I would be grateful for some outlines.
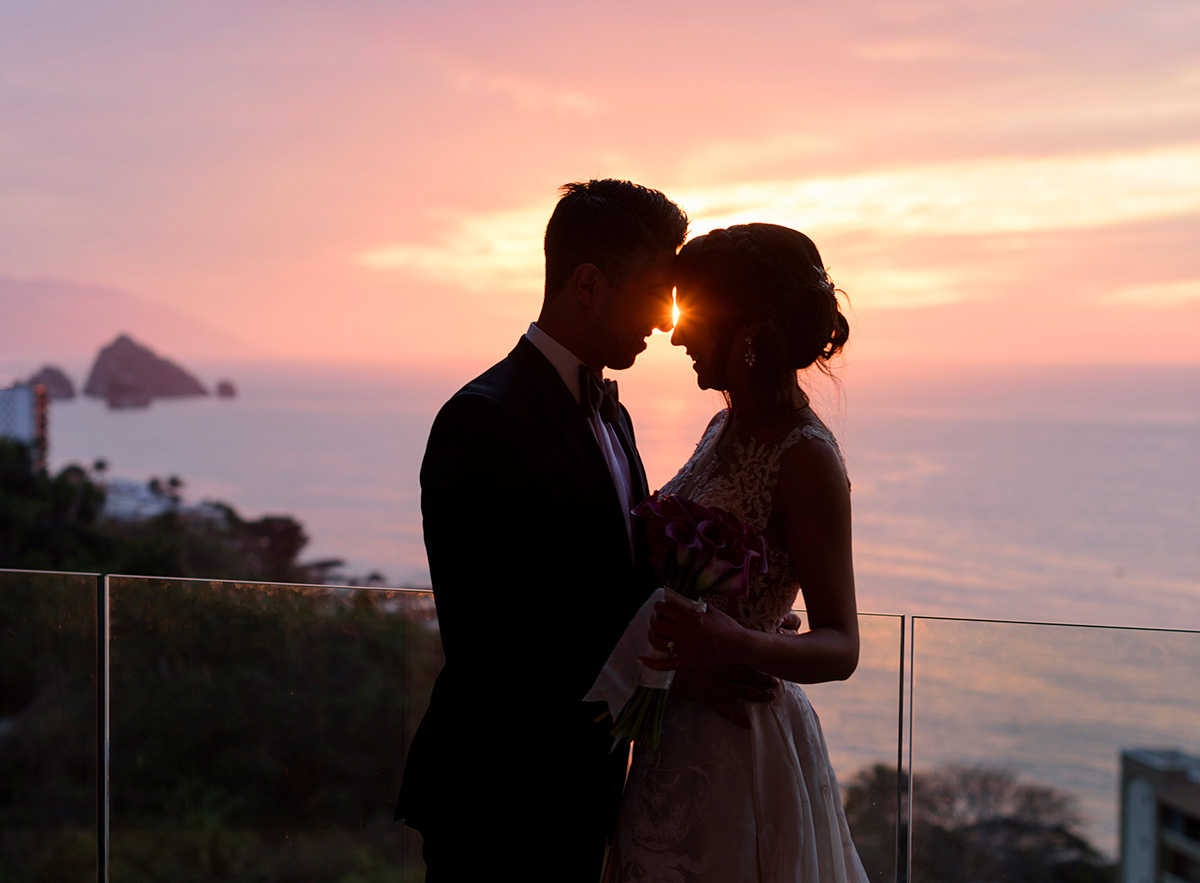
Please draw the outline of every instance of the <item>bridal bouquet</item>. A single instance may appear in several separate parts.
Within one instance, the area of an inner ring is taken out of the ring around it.
[[[755,526],[741,522],[729,512],[718,507],[707,507],[679,495],[663,495],[655,493],[634,508],[633,514],[646,523],[652,563],[663,584],[689,600],[696,600],[711,592],[742,596],[747,594],[751,574],[766,572],[765,545]]]
[[[765,544],[758,531],[723,509],[703,506],[682,496],[654,494],[636,507],[632,513],[646,523],[652,563],[664,587],[703,607],[702,597],[712,593],[746,596],[751,575],[766,571]],[[617,715],[612,734],[658,747],[669,676],[657,683],[643,676],[632,696]],[[648,601],[629,628],[646,631],[653,604]]]

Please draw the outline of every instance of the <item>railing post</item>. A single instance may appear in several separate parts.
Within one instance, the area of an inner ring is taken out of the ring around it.
[[[109,647],[109,606],[107,574],[98,574],[96,580],[96,635],[97,761],[97,816],[96,829],[97,851],[97,883],[107,883],[109,876]]]
[[[905,697],[906,675],[905,656],[907,629],[912,618],[902,614],[900,618],[899,678],[898,689],[897,735],[896,852],[896,861],[895,878],[898,883],[907,883],[909,876],[909,826],[908,811],[911,804],[910,798],[911,777],[905,775],[904,753],[905,741]]]

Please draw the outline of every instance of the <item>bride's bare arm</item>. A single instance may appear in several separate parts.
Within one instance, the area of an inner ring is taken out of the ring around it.
[[[809,629],[799,634],[766,633],[745,628],[716,609],[700,615],[668,602],[658,605],[652,627],[660,639],[674,642],[675,658],[646,662],[651,667],[664,669],[719,662],[741,664],[776,677],[800,683],[814,683],[849,678],[858,664],[859,640],[852,563],[849,488],[841,462],[833,447],[820,439],[807,439],[787,449],[782,460],[774,499],[775,513],[780,519],[789,554],[803,593]]]

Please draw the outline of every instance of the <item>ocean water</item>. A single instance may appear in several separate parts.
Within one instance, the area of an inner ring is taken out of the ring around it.
[[[914,368],[850,365],[838,386],[823,385],[813,400],[841,440],[853,485],[856,577],[862,611],[1118,625],[1200,628],[1200,368]],[[140,481],[175,473],[184,479],[186,500],[223,499],[247,516],[290,512],[305,524],[311,539],[307,558],[344,557],[349,573],[381,572],[391,586],[429,584],[420,531],[418,471],[428,428],[441,402],[485,363],[444,368],[262,364],[202,366],[205,380],[231,375],[238,383],[239,398],[159,401],[146,410],[113,412],[91,398],[52,405],[50,463],[107,461],[111,475]],[[633,370],[616,375],[633,416],[652,487],[660,486],[684,462],[721,398],[695,389],[690,369],[670,351],[651,351]]]

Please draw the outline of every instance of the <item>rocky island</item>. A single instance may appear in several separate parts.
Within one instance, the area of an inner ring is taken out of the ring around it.
[[[147,347],[122,334],[112,343],[101,349],[91,369],[83,389],[84,395],[106,399],[110,408],[146,407],[154,398],[194,396],[207,396],[208,392],[198,380],[174,362],[159,356]]]
[[[59,368],[50,365],[46,365],[35,374],[30,377],[27,383],[32,386],[41,385],[45,387],[47,396],[52,400],[72,400],[75,396],[75,388],[70,378]]]

